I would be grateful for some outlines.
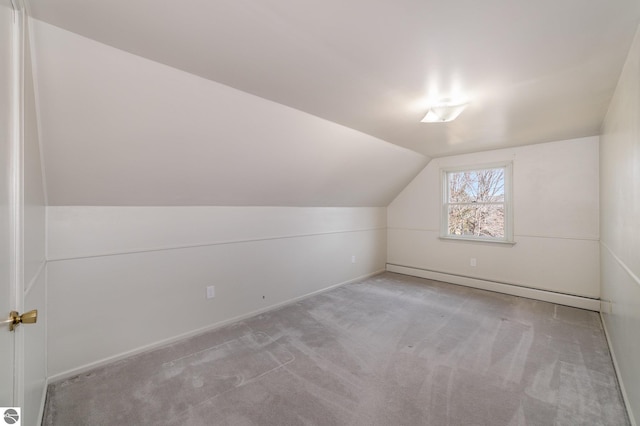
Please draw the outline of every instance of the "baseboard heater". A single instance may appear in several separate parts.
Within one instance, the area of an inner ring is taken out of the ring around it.
[[[440,281],[475,288],[543,301],[584,309],[600,312],[600,300],[544,290],[510,284],[491,281],[419,268],[387,263],[386,268],[387,271],[412,276]]]

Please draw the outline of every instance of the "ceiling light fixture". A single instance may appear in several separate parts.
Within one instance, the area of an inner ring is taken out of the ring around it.
[[[455,100],[448,98],[444,98],[434,104],[428,109],[427,113],[421,122],[431,123],[446,122],[450,122],[457,118],[468,105],[468,101]]]

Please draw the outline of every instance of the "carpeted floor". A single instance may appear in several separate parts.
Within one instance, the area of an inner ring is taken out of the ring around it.
[[[390,273],[359,281],[223,328],[50,385],[44,425],[85,425],[411,425],[629,425],[599,316],[594,312]]]

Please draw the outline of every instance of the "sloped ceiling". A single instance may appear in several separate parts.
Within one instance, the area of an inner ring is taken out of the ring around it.
[[[176,2],[149,0],[31,0],[31,11],[35,18],[135,54],[321,117],[432,157],[598,134],[640,16],[639,0],[450,0],[308,0],[183,0]],[[420,124],[426,108],[417,101],[426,96],[450,94],[458,89],[472,100],[470,106],[457,121],[447,124]]]
[[[187,205],[354,206],[386,206],[429,160],[424,156],[357,131],[94,41],[39,21],[31,21],[43,153],[49,205],[173,206]]]
[[[432,157],[587,136],[598,134],[640,16],[638,0],[443,1],[427,0],[362,1],[233,0],[162,2],[154,0],[27,0],[30,9],[36,90],[49,205],[237,205],[386,206]],[[452,94],[456,89],[471,99],[470,107],[453,123],[423,124],[424,97]]]

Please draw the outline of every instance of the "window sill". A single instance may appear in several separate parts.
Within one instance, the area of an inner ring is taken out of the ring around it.
[[[485,243],[494,244],[507,245],[512,246],[516,244],[516,241],[512,240],[501,240],[487,239],[475,238],[459,237],[443,236],[439,236],[439,240],[452,241],[470,242],[475,243]]]

